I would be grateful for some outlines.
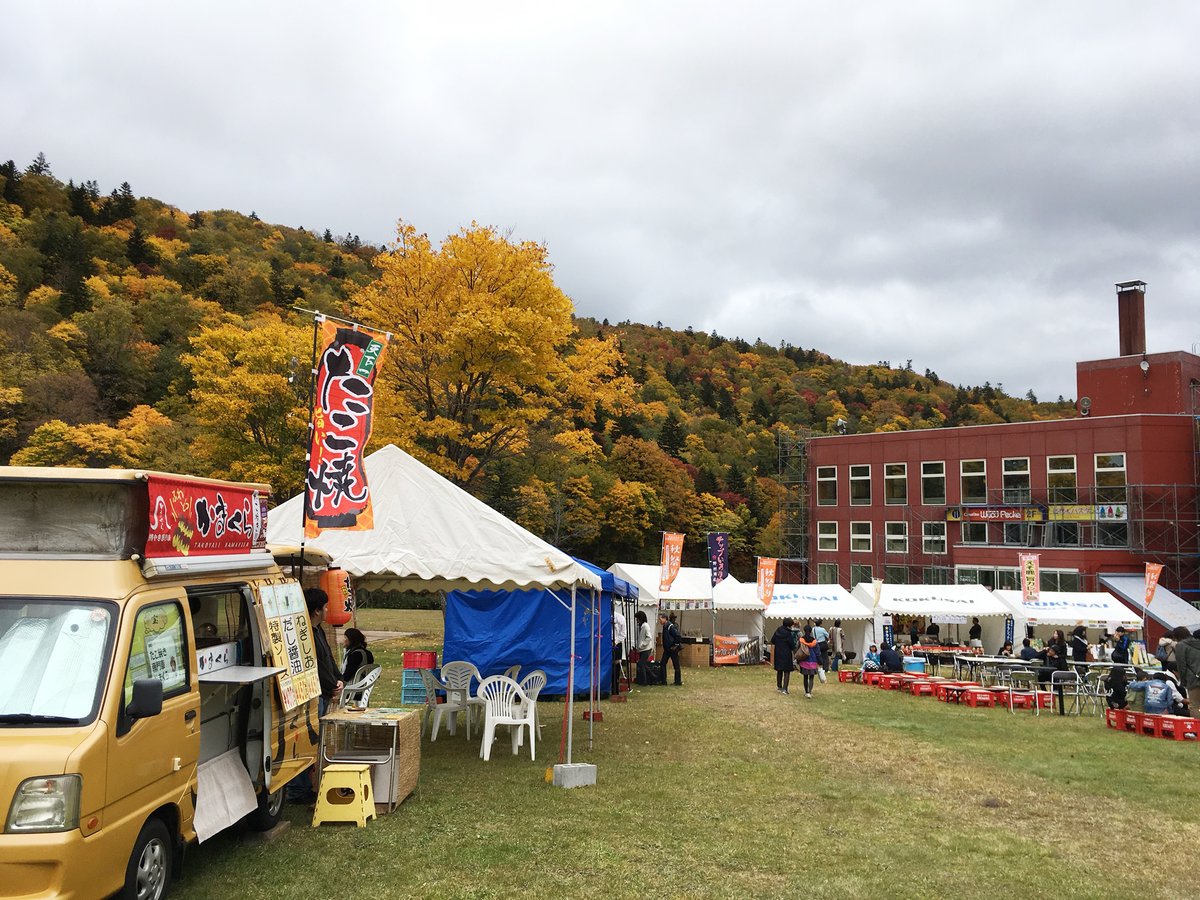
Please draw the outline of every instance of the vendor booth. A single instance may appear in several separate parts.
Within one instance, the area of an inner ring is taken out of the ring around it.
[[[838,584],[777,584],[770,604],[765,611],[765,617],[770,620],[769,627],[773,630],[782,619],[790,618],[800,627],[820,619],[826,629],[830,629],[836,620],[841,620],[846,639],[845,651],[853,652],[859,662],[870,644],[875,642],[873,635],[873,615],[870,609]]]
[[[713,612],[710,636],[713,641],[713,665],[752,665],[763,661],[764,604],[758,599],[757,585],[753,583],[742,583],[729,575],[713,589]]]
[[[590,649],[599,642],[596,630],[581,643],[586,652],[579,654],[578,630],[597,628],[596,616],[582,617],[582,610],[597,602],[602,578],[566,554],[537,537],[391,444],[366,457],[364,463],[374,509],[374,528],[368,531],[326,530],[306,543],[329,554],[333,564],[354,577],[413,591],[450,591],[463,590],[529,592],[529,599],[552,590],[565,608],[577,611],[555,622],[561,660],[575,656],[574,679],[580,690],[592,685],[596,663]],[[301,545],[303,495],[294,497],[269,512],[266,540],[272,544]],[[608,683],[604,672],[596,688]],[[572,742],[568,731],[568,762]],[[535,627],[535,617],[529,618],[528,627]],[[573,721],[570,704],[566,714]]]
[[[926,635],[930,623],[938,623],[940,633],[936,640],[922,638],[921,649],[949,646],[967,647],[972,619],[979,618],[982,649],[991,655],[1001,647],[1015,626],[1012,608],[981,585],[937,585],[885,584],[880,587],[879,602],[875,603],[874,585],[862,582],[853,589],[853,596],[868,609],[873,609],[873,642],[879,643],[887,632],[902,645],[909,645],[910,624],[915,621],[922,636]]]
[[[1067,636],[1078,625],[1086,626],[1089,645],[1098,645],[1104,633],[1113,633],[1119,625],[1131,631],[1141,631],[1142,619],[1108,592],[1040,592],[1037,599],[1025,601],[1020,590],[997,590],[992,593],[1001,599],[1012,609],[1017,625],[1015,644],[1019,647],[1028,627],[1030,637],[1043,641],[1049,638],[1055,628],[1061,628]]]

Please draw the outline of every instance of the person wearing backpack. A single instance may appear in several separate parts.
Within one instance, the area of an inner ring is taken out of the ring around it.
[[[799,641],[795,655],[802,673],[804,690],[806,698],[811,699],[817,671],[820,667],[820,660],[819,643],[814,639],[812,626],[805,626],[803,634]]]
[[[682,685],[681,675],[680,654],[682,639],[677,625],[669,619],[666,613],[661,613],[659,617],[662,630],[663,657],[661,674],[662,683],[666,684],[667,664],[668,660],[673,663],[674,671],[674,685],[678,686]]]

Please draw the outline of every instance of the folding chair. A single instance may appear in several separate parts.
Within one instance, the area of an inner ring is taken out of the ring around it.
[[[1067,715],[1065,703],[1067,696],[1071,699],[1071,714],[1081,714],[1081,702],[1083,698],[1084,685],[1077,672],[1070,670],[1052,672],[1050,681],[1051,691],[1059,696],[1060,714]]]

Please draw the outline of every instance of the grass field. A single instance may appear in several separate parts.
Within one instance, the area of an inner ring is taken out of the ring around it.
[[[423,742],[420,790],[394,813],[361,828],[329,826],[311,830],[309,810],[289,806],[290,831],[271,844],[254,844],[228,833],[192,850],[178,896],[205,899],[214,893],[250,897],[588,897],[650,895],[674,897],[994,897],[1001,894],[1035,897],[1194,897],[1194,853],[1200,842],[1200,746],[1111,732],[1094,716],[1081,719],[959,707],[849,684],[818,685],[815,699],[777,695],[772,671],[763,669],[685,670],[685,686],[637,689],[628,704],[604,704],[593,750],[587,750],[587,722],[576,722],[576,759],[598,765],[597,787],[564,792],[543,783],[544,769],[558,758],[561,704],[545,704],[537,762],[511,755],[502,739],[485,765],[462,736]],[[403,646],[435,650],[440,644],[440,614],[384,612],[397,630],[422,632]],[[372,705],[394,705],[399,696],[400,646],[375,646],[386,673]]]

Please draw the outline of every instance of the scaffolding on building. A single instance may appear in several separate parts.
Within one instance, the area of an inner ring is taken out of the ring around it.
[[[778,473],[783,492],[780,506],[781,550],[777,579],[778,583],[806,584],[811,583],[809,567],[809,512],[808,445],[806,438],[788,435],[781,432],[778,436]]]

